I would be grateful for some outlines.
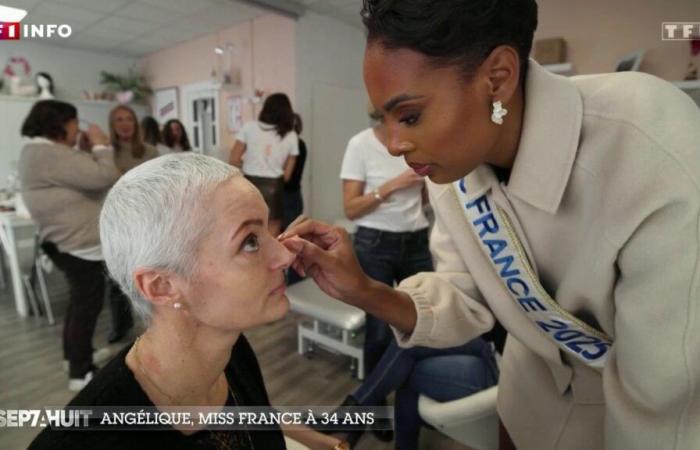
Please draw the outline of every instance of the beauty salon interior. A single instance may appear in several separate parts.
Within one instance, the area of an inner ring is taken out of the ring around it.
[[[700,4],[697,0],[209,0],[0,0],[0,365],[0,450],[69,448],[318,449],[700,449],[697,424],[683,435],[680,423],[699,423],[698,403],[664,408],[698,395],[691,388],[667,399],[649,387],[658,367],[668,367],[667,385],[692,386],[700,380],[697,350],[673,350],[692,343],[698,300],[698,212],[700,177]],[[262,407],[348,411],[377,413],[373,421],[256,427],[165,424],[159,428],[64,430],[28,417],[70,404],[79,408]],[[646,359],[629,349],[657,332],[633,333],[634,323],[677,312],[685,338],[661,331],[664,348]],[[639,305],[637,296],[658,298],[668,293],[667,311]],[[514,242],[508,239],[500,214],[514,224]],[[579,335],[597,344],[579,352]],[[650,244],[663,229],[664,244]],[[647,287],[635,292],[628,279]],[[683,353],[697,358],[682,364]]]

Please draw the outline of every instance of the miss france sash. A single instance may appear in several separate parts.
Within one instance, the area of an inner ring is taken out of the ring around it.
[[[512,299],[532,322],[560,348],[590,367],[600,370],[604,367],[612,342],[610,338],[562,309],[556,301],[550,297],[542,286],[530,265],[523,247],[505,211],[498,205],[490,201],[486,190],[480,189],[482,193],[469,193],[467,187],[467,177],[452,184],[459,200],[468,223],[483,251],[506,288]]]

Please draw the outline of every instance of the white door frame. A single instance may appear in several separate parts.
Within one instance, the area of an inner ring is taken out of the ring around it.
[[[200,82],[183,85],[180,92],[184,115],[183,123],[190,137],[191,145],[194,141],[194,125],[192,121],[192,102],[200,98],[213,98],[215,111],[215,115],[214,120],[217,134],[216,138],[217,144],[216,154],[220,148],[221,142],[220,114],[221,106],[219,101],[221,84],[210,80],[208,81]],[[195,150],[201,153],[201,148]]]

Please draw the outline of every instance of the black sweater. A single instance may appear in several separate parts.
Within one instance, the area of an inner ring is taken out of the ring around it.
[[[55,431],[45,428],[30,445],[29,450],[60,449],[106,449],[114,450],[163,448],[168,449],[243,449],[247,450],[252,448],[264,450],[285,449],[284,439],[281,431],[250,431],[250,441],[243,431],[226,431],[212,432],[204,430],[188,436],[174,429],[159,431]],[[154,406],[136,380],[125,362],[126,355],[133,344],[127,346],[96,375],[93,380],[66,406]],[[237,400],[235,405],[230,393],[227,406],[269,406],[269,401],[256,357],[246,338],[242,334],[232,349],[230,362],[224,371]]]

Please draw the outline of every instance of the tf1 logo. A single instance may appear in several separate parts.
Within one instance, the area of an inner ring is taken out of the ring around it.
[[[21,24],[18,22],[0,22],[0,40],[19,40],[20,36]]]

